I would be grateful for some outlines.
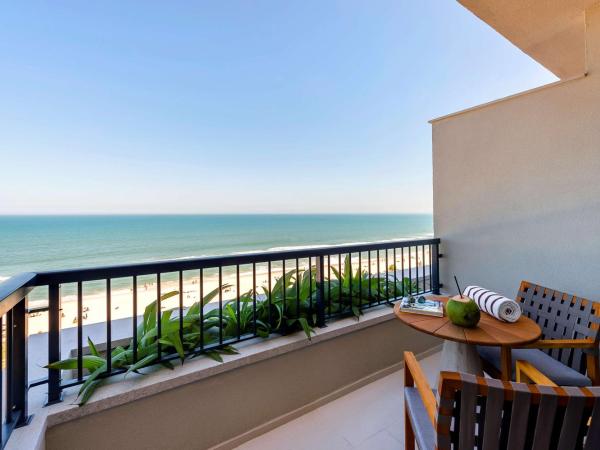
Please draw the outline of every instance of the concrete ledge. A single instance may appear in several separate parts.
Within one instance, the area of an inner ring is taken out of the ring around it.
[[[358,321],[352,318],[331,322],[326,328],[317,330],[317,334],[310,341],[301,333],[264,340],[258,339],[238,344],[241,355],[224,356],[224,363],[218,363],[204,356],[190,360],[171,371],[160,367],[149,369],[146,375],[133,374],[125,379],[118,375],[111,378],[107,384],[97,390],[91,400],[83,408],[71,403],[75,400],[76,387],[67,392],[63,403],[35,411],[31,425],[17,430],[12,435],[7,448],[45,448],[45,443],[50,448],[76,448],[76,438],[73,446],[56,444],[66,436],[57,429],[64,428],[71,430],[71,435],[76,422],[87,422],[88,418],[95,420],[99,417],[146,402],[169,402],[170,390],[179,392],[187,386],[193,391],[207,384],[232,383],[233,392],[240,383],[253,384],[259,365],[269,362],[269,377],[286,369],[285,362],[271,361],[285,357],[296,364],[301,363],[295,356],[290,360],[290,354],[315,349],[325,350],[322,346],[336,338],[346,337],[394,320],[391,324],[394,329],[409,329],[395,320],[391,308],[384,306],[369,311]],[[215,442],[219,434],[213,435],[213,445],[218,444],[218,448],[229,448],[277,426],[365,384],[400,368],[402,349],[398,349],[398,354],[391,359],[389,354],[365,362],[364,369],[354,362],[350,364],[357,373],[349,372],[337,387],[330,379],[314,389],[309,385],[304,387],[307,391],[305,402],[302,396],[281,401],[295,407],[266,408],[263,412],[265,419],[254,424],[259,419],[247,420],[248,424],[227,437],[221,433],[222,438]],[[425,339],[417,345],[404,347],[420,352],[436,345],[438,341]],[[373,332],[368,332],[363,339],[373,341]],[[391,331],[381,329],[387,340]],[[309,357],[311,354],[298,353],[298,358]],[[198,443],[198,448],[206,448],[210,446]],[[54,436],[48,443],[44,440],[50,435]],[[128,448],[135,448],[136,442],[131,442]],[[336,341],[332,349],[343,344]],[[320,367],[306,367],[309,371]],[[225,389],[220,385],[211,389]],[[292,372],[291,377],[300,375]],[[206,444],[212,439],[206,438]],[[344,345],[343,352],[348,350]],[[195,401],[202,403],[201,398]]]
[[[74,405],[76,389],[70,389],[63,403],[51,407],[47,420],[48,427],[111,408],[171,389],[176,388],[213,376],[306,347],[389,320],[394,319],[393,311],[388,306],[382,306],[367,313],[359,320],[349,318],[332,322],[322,329],[316,329],[317,334],[308,340],[304,334],[299,332],[286,336],[282,336],[265,339],[258,338],[235,345],[240,352],[240,355],[223,355],[224,362],[220,363],[206,357],[200,357],[185,361],[185,363],[171,371],[159,366],[147,369],[145,375],[132,374],[125,378],[119,375],[110,378],[105,385],[98,389],[87,404],[81,407]]]

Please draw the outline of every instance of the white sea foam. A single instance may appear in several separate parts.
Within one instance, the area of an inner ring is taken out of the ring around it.
[[[255,249],[239,251],[223,254],[210,254],[192,255],[163,259],[150,259],[139,262],[154,262],[173,261],[186,260],[210,257],[216,257],[232,255],[243,255],[268,252],[278,252],[302,250],[317,249],[329,247],[340,247],[360,245],[371,244],[376,244],[392,242],[398,242],[423,239],[429,239],[434,236],[430,233],[425,234],[406,236],[397,238],[378,240],[361,241],[347,242],[335,244],[314,244],[302,245],[280,246],[272,247],[265,249]]]
[[[203,254],[201,255],[193,255],[178,257],[166,259],[163,261],[176,260],[186,260],[202,258],[210,256],[211,255]],[[161,261],[160,259],[157,261]]]
[[[268,249],[267,251],[288,251],[309,249],[316,248],[314,249],[329,247],[342,247],[359,245],[372,244],[376,244],[392,242],[397,242],[431,238],[432,237],[431,233],[426,235],[414,236],[405,236],[401,238],[387,239],[383,240],[363,241],[349,242],[337,244],[300,245],[294,246],[289,246],[273,247]],[[243,252],[246,253],[252,253],[256,251],[250,252]]]
[[[433,237],[433,234],[427,233],[428,234],[414,235],[382,240],[358,241],[333,244],[319,244],[297,245],[272,247],[265,249],[256,249],[233,252],[229,253],[229,255],[242,255],[267,252],[277,252],[303,250],[316,249],[330,247],[340,247],[360,245],[385,243],[392,242],[398,242],[422,239],[428,239]],[[225,256],[223,255],[201,255],[199,256],[190,256],[175,258],[173,259],[178,260],[191,259],[212,256]]]

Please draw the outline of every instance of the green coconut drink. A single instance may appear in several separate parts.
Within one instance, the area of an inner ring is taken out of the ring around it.
[[[476,302],[472,299],[465,296],[456,296],[451,298],[450,298],[446,304],[446,313],[450,321],[457,326],[472,328],[476,326],[480,319],[480,311]]]

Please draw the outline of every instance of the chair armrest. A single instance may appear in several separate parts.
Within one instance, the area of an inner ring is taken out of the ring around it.
[[[516,382],[528,383],[532,382],[535,384],[551,386],[558,386],[556,384],[529,362],[522,360],[516,360]]]
[[[420,366],[412,352],[404,351],[405,373],[405,387],[410,387],[415,386],[424,405],[430,420],[435,429],[436,425],[437,413],[437,402],[434,394]]]
[[[539,349],[546,348],[594,348],[597,344],[594,340],[588,339],[550,339],[546,340],[539,340],[530,344],[520,347],[521,348],[535,348]]]

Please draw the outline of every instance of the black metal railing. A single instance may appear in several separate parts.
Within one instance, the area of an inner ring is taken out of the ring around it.
[[[28,422],[27,406],[28,394],[28,384],[27,347],[28,339],[26,310],[27,296],[34,286],[36,274],[32,273],[26,273],[13,277],[0,284],[0,327],[1,331],[0,354],[0,359],[2,366],[0,373],[0,415],[0,441],[3,448],[6,443],[13,429]],[[2,398],[5,393],[6,399]]]
[[[407,294],[439,293],[439,238],[325,247],[165,261],[137,264],[20,274],[0,284],[0,319],[7,351],[2,357],[7,396],[3,413],[5,425],[1,431],[4,444],[13,428],[27,423],[27,393],[30,388],[47,384],[47,404],[59,402],[64,389],[84,383],[90,376],[84,362],[91,349],[84,346],[85,294],[89,289],[105,303],[105,343],[92,349],[97,353],[102,347],[105,361],[101,377],[122,373],[138,363],[140,367],[196,354],[226,351],[232,344],[257,337],[303,331],[310,336],[312,328],[325,326],[328,321],[339,317],[360,316],[365,309],[391,302]],[[61,355],[61,320],[64,304],[63,292],[69,291],[71,300],[75,304],[76,343],[72,351],[75,369],[71,371],[48,370],[47,376],[29,381],[27,370],[27,314],[47,314],[47,363],[54,363],[69,355]],[[47,304],[30,308],[28,298],[35,287],[47,288]],[[123,326],[122,320],[111,317],[124,302],[129,303],[131,325]]]

